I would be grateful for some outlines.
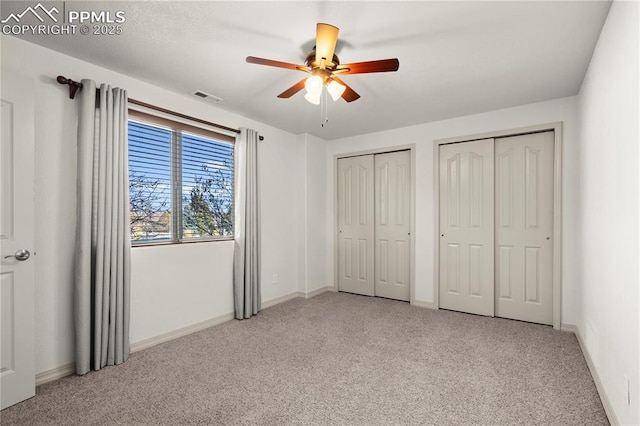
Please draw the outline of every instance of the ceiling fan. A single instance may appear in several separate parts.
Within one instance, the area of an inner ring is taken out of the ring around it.
[[[334,53],[337,41],[339,29],[335,26],[319,22],[316,27],[316,43],[313,51],[306,56],[305,65],[300,65],[250,56],[246,57],[246,62],[256,64],[301,71],[310,75],[278,95],[279,98],[288,98],[305,88],[307,92],[304,98],[314,104],[319,104],[323,88],[325,87],[335,102],[340,96],[347,102],[353,102],[361,96],[340,79],[337,75],[385,72],[397,71],[399,67],[398,58],[369,61],[347,64],[340,64],[339,58]]]

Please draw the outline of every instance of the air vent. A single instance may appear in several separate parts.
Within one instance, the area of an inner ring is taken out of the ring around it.
[[[209,102],[214,103],[218,103],[222,101],[223,101],[223,99],[219,97],[212,95],[202,91],[198,90],[193,93],[193,95]]]

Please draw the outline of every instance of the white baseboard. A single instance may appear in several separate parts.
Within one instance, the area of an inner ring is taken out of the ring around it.
[[[423,301],[419,300],[413,300],[411,303],[411,305],[423,308],[430,309],[436,309],[435,306],[436,305],[432,302]]]
[[[574,333],[578,341],[580,347],[589,369],[602,403],[610,424],[614,426],[621,425],[613,409],[613,407],[607,395],[594,363],[590,355],[587,350],[579,329],[576,325],[563,323],[560,330]]]
[[[131,353],[162,343],[208,328],[225,322],[235,318],[234,313],[232,312],[220,316],[173,331],[138,342],[131,344]],[[296,298],[303,298],[308,299],[325,292],[330,287],[324,287],[308,293],[296,292],[275,298],[261,303],[261,308],[265,309]]]
[[[131,344],[131,353],[136,352],[156,345],[162,343],[208,328],[228,321],[235,318],[233,311],[213,318],[205,321],[194,324],[175,330],[137,342]]]
[[[35,385],[38,386],[45,384],[73,374],[75,373],[75,363],[73,362],[52,369],[41,372],[36,374],[35,381]]]
[[[137,342],[131,344],[131,353],[136,352],[156,345],[162,343],[226,322],[235,318],[234,312],[230,312],[205,321],[194,324]],[[72,362],[52,369],[37,373],[35,380],[37,386],[57,380],[75,373],[75,363]],[[294,292],[262,303],[262,308],[265,309],[296,298],[302,298],[309,299],[332,289],[333,287],[327,286],[307,293],[299,292]]]
[[[261,305],[261,309],[265,309],[296,298],[301,297],[299,292],[294,292],[266,301],[262,301]]]
[[[574,333],[577,337],[579,332],[577,326],[572,324],[562,323],[560,329],[562,331]]]
[[[261,308],[264,309],[271,307],[284,302],[298,298],[309,299],[316,296],[328,291],[331,291],[333,287],[327,286],[306,293],[304,292],[294,292],[272,299],[268,301],[263,301],[261,304]]]
[[[307,299],[317,296],[328,291],[332,291],[334,287],[330,286],[326,286],[312,291],[307,293],[298,292],[299,296],[299,297]]]

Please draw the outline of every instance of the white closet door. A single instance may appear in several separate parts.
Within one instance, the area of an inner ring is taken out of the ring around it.
[[[553,321],[552,283],[553,251],[553,169],[554,132],[548,132],[496,139],[496,316],[552,325]]]
[[[410,300],[410,191],[410,151],[405,151],[395,152],[375,155],[375,263],[375,295],[383,297],[406,301]]]
[[[439,303],[442,308],[490,316],[494,315],[494,140],[492,139],[478,141],[442,145],[439,149],[439,160],[440,182],[439,192],[440,228]]]
[[[342,291],[373,296],[375,292],[374,288],[374,160],[373,155],[345,158],[338,159],[338,225],[339,229],[338,242],[338,289]]]

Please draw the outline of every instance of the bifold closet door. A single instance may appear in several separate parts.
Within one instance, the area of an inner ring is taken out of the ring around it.
[[[440,264],[439,303],[442,308],[490,316],[494,316],[494,139],[443,145],[439,147],[439,174],[440,245],[439,254]]]
[[[338,159],[338,290],[371,296],[375,295],[374,275],[374,155],[365,155],[356,157],[342,158]]]
[[[375,295],[383,297],[406,301],[410,300],[410,207],[411,203],[410,192],[410,151],[399,151],[390,153],[378,154],[374,155],[375,175],[375,195],[374,199],[375,211]]]
[[[552,281],[553,259],[553,176],[554,132],[547,132],[496,139],[495,145],[496,167],[496,316],[553,325],[553,286]]]

